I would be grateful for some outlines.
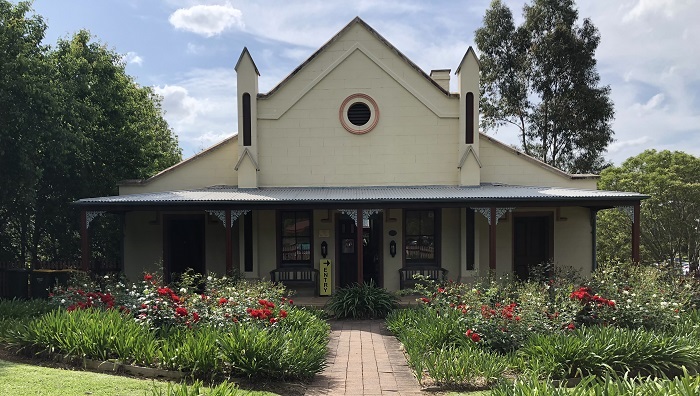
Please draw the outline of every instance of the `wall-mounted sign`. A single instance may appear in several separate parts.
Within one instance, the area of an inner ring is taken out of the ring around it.
[[[331,260],[327,259],[321,259],[319,267],[320,276],[319,289],[319,296],[330,296],[332,292],[332,265]]]

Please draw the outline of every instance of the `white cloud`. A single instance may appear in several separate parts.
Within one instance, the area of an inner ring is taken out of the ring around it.
[[[222,5],[197,5],[187,8],[181,8],[172,13],[169,18],[169,22],[177,29],[188,31],[208,37],[216,36],[236,26],[243,29],[244,25],[241,11],[228,4]]]
[[[652,141],[650,137],[646,136],[642,136],[642,137],[635,139],[620,141],[616,141],[611,144],[608,148],[608,153],[616,153],[624,149],[631,148],[637,146],[643,146]]]
[[[143,64],[143,58],[135,52],[128,52],[123,56],[123,60],[128,64],[136,64],[140,66]]]
[[[232,68],[193,69],[174,79],[176,84],[156,88],[156,92],[164,96],[163,107],[166,111],[165,117],[177,135],[185,157],[191,156],[233,134],[237,131],[236,80],[235,72]]]
[[[633,106],[641,111],[645,112],[659,107],[659,106],[664,100],[665,96],[663,93],[659,93],[650,98],[647,102],[643,104],[637,103]]]
[[[166,112],[165,116],[168,121],[177,125],[190,124],[194,123],[198,115],[204,110],[204,104],[199,100],[189,95],[188,91],[185,87],[174,85],[166,85],[163,87],[155,87],[154,91],[163,97],[163,107]]]
[[[647,17],[657,17],[661,14],[668,18],[672,17],[690,2],[687,0],[638,0],[635,6],[623,16],[623,22],[628,22],[643,19]]]

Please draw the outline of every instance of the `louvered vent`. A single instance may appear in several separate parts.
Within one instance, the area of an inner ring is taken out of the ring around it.
[[[351,105],[348,109],[347,115],[350,122],[356,126],[362,126],[366,124],[370,119],[371,115],[371,111],[368,105],[362,102],[358,102]]]

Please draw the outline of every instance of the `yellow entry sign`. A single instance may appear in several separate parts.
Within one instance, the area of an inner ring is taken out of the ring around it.
[[[326,259],[322,259],[319,266],[320,272],[319,295],[322,296],[330,296],[332,292],[332,273],[331,260]]]

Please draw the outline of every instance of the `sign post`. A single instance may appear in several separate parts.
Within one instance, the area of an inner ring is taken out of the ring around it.
[[[330,296],[332,292],[332,271],[331,260],[327,259],[321,259],[319,268],[320,270],[319,295],[322,296]]]

